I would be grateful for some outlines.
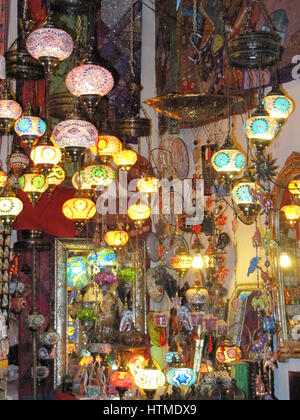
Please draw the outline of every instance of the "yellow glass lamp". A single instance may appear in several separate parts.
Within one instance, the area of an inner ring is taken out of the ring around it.
[[[4,171],[0,170],[0,188],[4,188],[7,184],[8,178],[8,176]]]
[[[16,196],[12,190],[9,185],[4,191],[2,195],[0,197],[0,218],[1,222],[5,225],[11,225],[15,220],[17,216],[21,213],[23,209],[23,205],[22,201],[18,198]]]
[[[57,186],[61,185],[64,181],[66,176],[66,174],[64,170],[61,166],[57,165],[55,165],[47,176],[47,180],[49,185],[53,186]]]
[[[126,231],[118,230],[116,231],[109,231],[105,234],[104,239],[105,243],[109,246],[115,249],[118,249],[125,246],[128,243],[129,237]]]
[[[47,190],[48,186],[48,182],[45,176],[37,168],[33,168],[28,170],[24,175],[19,178],[19,185],[21,189],[27,196],[34,206],[38,200],[43,193]]]
[[[285,215],[286,218],[289,223],[289,224],[293,225],[297,224],[296,223],[300,218],[300,206],[296,205],[289,205],[282,207],[282,209],[281,209]]]
[[[241,350],[238,346],[232,345],[226,340],[224,344],[217,349],[216,354],[216,360],[221,364],[229,365],[230,363],[239,362],[242,356],[242,354]]]
[[[98,136],[98,142],[90,149],[94,156],[100,155],[102,161],[105,162],[110,162],[114,155],[118,154],[122,149],[122,144],[120,140],[116,137],[111,135],[103,135],[105,134]]]
[[[215,171],[224,179],[229,182],[235,179],[241,172],[245,168],[246,164],[246,158],[239,150],[235,148],[233,140],[230,135],[228,136],[223,147],[212,156],[212,165]]]
[[[132,150],[121,150],[120,152],[115,155],[114,155],[113,159],[115,164],[118,166],[121,171],[129,171],[136,163],[138,158],[136,153]]]
[[[159,181],[157,178],[153,177],[148,177],[146,176],[138,181],[137,188],[140,192],[146,194],[157,193],[159,190]]]
[[[94,189],[98,187],[98,188],[103,189],[110,185],[114,182],[116,178],[116,174],[114,170],[110,166],[104,165],[91,165],[84,168],[81,175],[84,183],[89,186],[90,189]]]
[[[156,367],[151,359],[150,359],[147,366],[137,372],[135,376],[135,382],[137,386],[144,391],[149,399],[153,398],[158,388],[165,385],[166,379],[164,373],[158,369]]]
[[[79,172],[77,172],[73,175],[72,182],[73,185],[75,189],[87,194],[88,195],[90,195],[92,191],[92,188],[89,183],[85,182],[84,179],[84,172],[83,170]]]
[[[48,140],[47,136],[44,136],[39,142],[32,150],[30,156],[36,167],[41,169],[46,175],[50,172],[53,167],[59,164],[62,159],[62,153],[60,148],[55,146]]]
[[[274,119],[281,125],[285,123],[294,110],[295,106],[293,102],[280,88],[277,83],[272,89],[270,93],[266,96],[263,102],[266,110],[269,113],[270,117]]]
[[[148,205],[142,204],[135,204],[137,205],[133,205],[128,208],[128,214],[129,218],[135,222],[139,226],[143,224],[151,215],[151,209]]]
[[[238,181],[235,185],[232,191],[232,199],[236,206],[240,209],[244,216],[247,222],[248,223],[252,222],[256,216],[258,212],[259,208],[257,201],[253,196],[253,192],[257,191],[259,187],[254,181],[251,176],[247,174],[247,175]]]
[[[192,267],[193,263],[193,257],[185,252],[183,249],[182,251],[177,254],[171,258],[171,264],[173,268],[174,269],[178,272],[181,278],[183,278],[188,270]]]
[[[261,104],[255,112],[252,117],[247,120],[244,126],[244,130],[246,134],[249,139],[256,147],[259,151],[263,151],[267,147],[268,147],[273,140],[277,135],[279,131],[280,127],[279,123],[269,115],[262,104]]]
[[[63,206],[62,211],[64,215],[67,219],[72,220],[77,228],[82,228],[86,223],[86,222],[94,217],[96,213],[96,206],[94,202],[88,198],[80,196],[77,196],[65,202]]]

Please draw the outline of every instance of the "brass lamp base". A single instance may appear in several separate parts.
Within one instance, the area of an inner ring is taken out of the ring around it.
[[[59,59],[52,57],[40,57],[39,61],[40,61],[44,68],[46,75],[50,76],[55,74],[56,67],[57,67],[59,63]]]

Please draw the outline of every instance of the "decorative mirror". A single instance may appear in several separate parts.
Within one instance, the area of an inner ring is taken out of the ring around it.
[[[300,153],[293,153],[288,159],[276,182],[276,186],[274,190],[274,202],[275,206],[274,217],[274,221],[276,240],[278,244],[277,254],[275,260],[276,269],[278,276],[278,296],[280,312],[278,315],[280,330],[278,334],[278,344],[281,350],[280,360],[283,361],[288,358],[300,358],[300,248]]]
[[[120,343],[126,339],[133,347],[137,347],[137,341],[143,339],[146,328],[146,308],[144,275],[145,247],[142,240],[138,243],[134,240],[129,243],[123,255],[116,255],[117,251],[107,247],[95,247],[92,241],[81,239],[56,239],[55,244],[55,329],[60,336],[60,340],[57,346],[58,356],[56,360],[54,378],[55,387],[60,386],[67,375],[74,376],[72,361],[76,359],[76,367],[83,356],[108,354],[112,346],[116,347],[116,342],[120,351]],[[120,324],[126,326],[126,332],[121,330]],[[123,319],[126,313],[131,314],[127,319]]]

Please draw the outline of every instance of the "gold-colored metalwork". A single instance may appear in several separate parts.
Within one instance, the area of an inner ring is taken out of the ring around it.
[[[206,121],[212,116],[215,118],[220,117],[223,115],[227,106],[227,97],[222,95],[209,95],[205,93],[195,94],[182,94],[179,93],[175,94],[170,94],[163,96],[146,100],[145,103],[156,111],[174,119],[185,121]]]

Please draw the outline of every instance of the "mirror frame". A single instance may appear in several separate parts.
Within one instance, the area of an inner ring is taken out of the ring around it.
[[[274,253],[274,271],[277,275],[278,283],[278,290],[277,297],[279,309],[277,316],[280,329],[279,333],[277,333],[277,344],[280,350],[280,356],[279,361],[283,362],[290,358],[300,358],[300,343],[294,342],[288,337],[288,333],[285,303],[285,295],[284,290],[283,273],[279,264],[280,258],[280,246],[278,246]],[[275,239],[278,243],[280,236],[280,212],[282,199],[285,191],[282,187],[288,187],[290,181],[294,179],[296,175],[300,175],[300,153],[293,152],[289,157],[277,178],[276,183],[272,193],[274,205],[273,220],[273,224],[275,236]]]

